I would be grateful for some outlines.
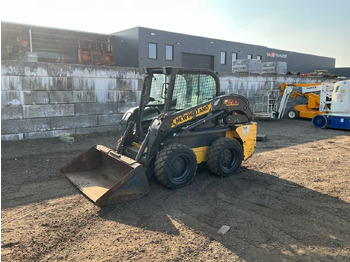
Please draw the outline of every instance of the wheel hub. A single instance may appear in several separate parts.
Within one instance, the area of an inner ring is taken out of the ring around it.
[[[234,153],[229,149],[227,149],[223,152],[222,156],[221,163],[223,167],[230,168],[233,166],[234,162]]]
[[[179,156],[175,157],[171,164],[171,171],[173,178],[180,178],[184,176],[185,176],[188,170],[188,164],[186,160],[183,156]]]

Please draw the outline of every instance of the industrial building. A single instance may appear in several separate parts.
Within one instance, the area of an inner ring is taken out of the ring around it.
[[[109,35],[69,30],[64,30],[56,28],[52,28],[5,22],[1,22],[1,60],[19,60],[45,62],[73,63],[86,64],[100,64],[113,65],[113,51]]]
[[[137,27],[110,34],[102,34],[29,25],[5,22],[1,22],[1,60],[10,60],[88,64],[107,65],[124,67],[175,66],[195,68],[209,68],[219,72],[232,72],[232,61],[239,59],[259,59],[263,62],[274,62],[280,61],[287,62],[287,70],[306,74],[318,69],[326,69],[332,73],[337,73],[335,66],[335,58],[326,57],[270,48],[270,47],[241,43],[182,34],[141,27]],[[350,68],[341,68],[342,75],[347,76]]]
[[[241,59],[259,59],[263,62],[267,62],[282,61],[287,62],[288,71],[298,71],[302,73],[312,72],[316,69],[325,69],[333,71],[335,67],[335,58],[332,58],[275,49],[264,46],[240,43],[176,33],[140,27],[138,27],[115,33],[111,36],[114,49],[120,51],[115,53],[114,58],[115,65],[122,66],[140,67],[151,66],[176,66],[202,68],[210,68],[216,71],[225,72],[231,72],[232,60]]]

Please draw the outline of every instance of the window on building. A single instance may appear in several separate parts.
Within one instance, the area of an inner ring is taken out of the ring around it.
[[[258,60],[262,60],[262,56],[261,55],[257,55],[257,58]]]
[[[149,59],[157,59],[157,44],[153,43],[149,43]]]
[[[220,64],[225,65],[226,63],[226,52],[225,51],[221,51],[220,62]]]
[[[247,59],[253,59],[253,55],[252,54],[248,54],[247,57]]]
[[[234,61],[238,59],[238,54],[236,53],[232,53],[232,61]]]
[[[173,58],[174,50],[173,45],[166,45],[166,60],[173,60]]]

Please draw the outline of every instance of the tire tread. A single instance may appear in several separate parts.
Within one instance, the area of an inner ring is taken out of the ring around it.
[[[217,164],[217,158],[221,149],[224,145],[228,143],[232,143],[232,141],[238,142],[237,140],[226,137],[222,137],[215,140],[210,147],[207,154],[206,159],[206,163],[210,171],[215,175],[219,177],[225,177],[225,176],[220,170],[220,169]]]
[[[168,183],[168,182],[165,177],[165,173],[164,170],[166,160],[170,153],[171,153],[175,150],[180,149],[188,149],[193,150],[187,146],[183,144],[178,143],[174,143],[164,147],[159,153],[154,164],[154,173],[159,182],[166,186],[170,188],[175,188],[175,187]],[[185,186],[191,183],[194,177],[194,175],[190,180],[186,182]],[[197,162],[196,164],[196,168],[195,172],[196,174],[197,166]]]

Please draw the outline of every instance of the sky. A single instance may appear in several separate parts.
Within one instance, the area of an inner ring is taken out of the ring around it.
[[[225,40],[265,46],[273,48],[336,58],[336,67],[350,67],[350,0],[208,0],[112,0],[1,0],[1,21],[21,23],[27,24],[108,34],[139,26],[168,31]]]

